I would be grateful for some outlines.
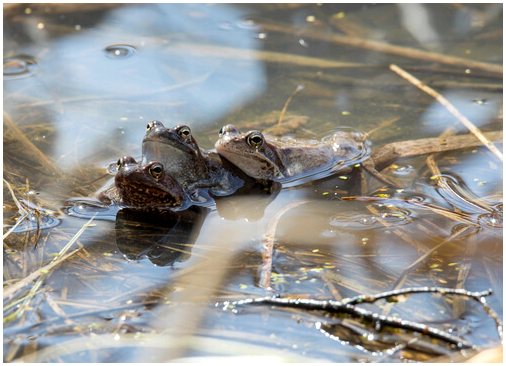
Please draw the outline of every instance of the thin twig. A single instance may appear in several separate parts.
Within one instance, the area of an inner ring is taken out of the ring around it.
[[[278,125],[282,122],[288,107],[288,106],[293,98],[296,94],[304,89],[304,86],[302,85],[298,85],[294,91],[292,93],[287,99],[280,113],[277,123]]]
[[[396,317],[380,315],[361,308],[355,307],[354,304],[367,303],[372,303],[381,299],[385,299],[397,296],[418,293],[438,293],[444,295],[455,295],[469,297],[481,303],[485,309],[486,303],[483,297],[491,295],[492,291],[473,292],[461,289],[456,289],[436,287],[422,287],[418,288],[409,288],[381,293],[374,295],[363,295],[345,299],[340,301],[332,300],[320,300],[295,298],[266,297],[245,299],[231,302],[227,301],[215,304],[216,307],[221,306],[224,310],[233,309],[238,306],[249,305],[270,305],[282,307],[289,307],[307,310],[315,310],[333,313],[347,313],[361,318],[373,322],[378,329],[384,326],[389,326],[418,332],[453,344],[459,348],[473,348],[471,344],[464,340],[451,334],[435,328],[420,323],[404,320]]]
[[[46,154],[45,154],[37,147],[28,138],[25,133],[20,130],[12,120],[8,114],[4,112],[4,138],[8,133],[12,135],[12,139],[21,145],[23,150],[28,154],[34,157],[46,170],[46,174],[50,174],[58,177],[62,177],[63,175],[59,168],[55,165],[53,161],[48,158]]]
[[[341,303],[346,304],[352,304],[373,303],[381,299],[386,299],[403,295],[419,293],[435,293],[443,295],[456,295],[471,298],[479,302],[482,297],[490,296],[493,293],[491,289],[478,292],[474,292],[463,289],[459,289],[439,287],[411,287],[388,291],[374,295],[360,295],[342,300]]]
[[[398,116],[394,116],[396,117],[389,118],[382,121],[377,124],[374,128],[370,130],[365,133],[365,138],[368,138],[379,130],[386,128],[390,126],[396,122],[402,117]]]
[[[442,95],[422,82],[409,73],[394,64],[390,64],[390,69],[417,87],[437,100],[441,104],[478,138],[486,147],[502,161],[503,161],[503,155],[483,134],[473,123],[458,111],[456,107]]]
[[[4,337],[8,337],[13,336],[20,334],[24,332],[28,332],[32,333],[38,328],[51,326],[55,326],[59,323],[80,318],[99,315],[102,313],[106,312],[109,314],[112,312],[129,309],[136,308],[142,306],[158,305],[160,302],[155,300],[139,303],[132,303],[123,305],[119,305],[115,307],[106,307],[108,308],[81,312],[68,315],[55,317],[43,320],[37,323],[24,325],[21,326],[11,327],[4,329]]]
[[[14,284],[4,289],[3,293],[4,299],[9,298],[20,289],[36,280],[41,276],[45,278],[51,271],[53,268],[62,263],[68,258],[81,249],[77,249],[67,254],[68,249],[73,245],[82,234],[90,225],[93,220],[94,220],[95,216],[93,216],[88,222],[84,224],[81,228],[60,251],[56,257],[48,264],[36,270],[26,277],[20,280]]]
[[[393,290],[398,290],[404,283],[409,273],[412,269],[416,267],[433,253],[444,245],[453,240],[469,229],[469,226],[464,226],[458,230],[453,234],[426,252],[409,265],[402,273],[401,277],[397,280],[394,286]]]
[[[311,310],[341,313],[346,313],[372,322],[377,326],[388,326],[401,329],[415,331],[431,337],[445,341],[456,346],[460,349],[465,348],[473,348],[473,345],[462,339],[442,330],[419,323],[406,320],[391,316],[384,316],[355,306],[350,304],[343,304],[337,301],[333,301],[305,299],[275,298],[269,297],[241,300],[228,303],[224,302],[224,309],[237,306],[246,305],[269,305],[281,307],[290,307],[307,310]]]

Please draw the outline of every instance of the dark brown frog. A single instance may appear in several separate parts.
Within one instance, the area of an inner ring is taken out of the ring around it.
[[[114,200],[118,203],[131,207],[142,208],[157,208],[182,207],[186,201],[186,195],[183,189],[180,185],[164,168],[163,164],[156,162],[150,162],[146,164],[138,164],[132,156],[126,156],[118,160],[118,171],[115,177],[116,196]]]

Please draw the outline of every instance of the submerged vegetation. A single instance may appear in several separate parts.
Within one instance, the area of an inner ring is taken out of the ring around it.
[[[345,4],[178,5],[62,4],[4,4],[4,362],[140,362],[208,360],[215,356],[261,356],[284,361],[376,362],[407,361],[456,362],[478,356],[493,361],[501,360],[502,323],[502,5],[496,4],[391,5]],[[243,131],[259,130],[272,135],[317,140],[343,126],[364,132],[372,146],[371,156],[350,169],[296,186],[280,185],[279,189],[251,191],[216,198],[214,204],[180,211],[106,207],[91,198],[111,184],[108,167],[122,156],[141,156],[141,140],[147,122],[157,119],[168,125],[189,124],[201,147],[211,150],[221,127],[231,122]],[[416,14],[427,21],[416,31],[407,24]]]

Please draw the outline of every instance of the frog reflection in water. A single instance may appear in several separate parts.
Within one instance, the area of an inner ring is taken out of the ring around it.
[[[130,207],[145,208],[156,208],[181,207],[185,202],[186,196],[183,189],[174,178],[164,170],[164,166],[158,162],[152,162],[143,165],[136,162],[134,158],[130,156],[126,156],[118,160],[118,171],[115,177],[116,194],[117,196],[116,200],[125,205]]]
[[[311,140],[287,138],[278,138],[265,136],[259,131],[254,130],[242,134],[234,125],[226,125],[220,131],[220,137],[215,146],[218,153],[249,175],[256,179],[289,182],[318,174],[322,177],[347,168],[363,160],[367,157],[368,150],[364,135],[357,132],[339,131],[320,140]]]
[[[161,121],[152,121],[147,126],[147,130],[142,145],[142,162],[145,164],[155,160],[164,166],[164,171],[174,178],[193,199],[197,188],[208,188],[211,193],[219,196],[232,194],[244,185],[246,180],[251,179],[233,166],[226,166],[226,164],[216,152],[206,151],[199,147],[188,126],[180,125],[173,128],[166,128]]]

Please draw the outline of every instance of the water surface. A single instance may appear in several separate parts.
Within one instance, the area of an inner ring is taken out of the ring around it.
[[[381,332],[381,338],[367,339],[370,329],[352,319],[332,318],[322,314],[263,307],[240,309],[238,315],[213,306],[215,302],[270,294],[335,299],[411,286],[438,286],[495,291],[487,302],[502,317],[502,162],[482,146],[432,156],[450,188],[440,189],[425,156],[400,160],[382,172],[402,185],[402,189],[391,188],[359,169],[271,194],[255,194],[218,200],[216,209],[189,210],[183,218],[170,213],[156,217],[127,210],[95,217],[87,227],[88,218],[68,215],[64,204],[70,197],[90,197],[111,178],[106,167],[123,155],[139,157],[146,123],[156,118],[168,125],[188,123],[202,148],[213,148],[220,127],[230,122],[245,130],[276,128],[282,135],[317,139],[337,128],[350,127],[368,133],[373,148],[389,142],[469,132],[439,103],[388,69],[393,62],[438,90],[483,131],[502,130],[502,75],[483,69],[434,62],[335,43],[326,39],[302,35],[303,31],[363,38],[493,64],[502,64],[502,5],[395,5],[341,4],[189,5],[4,4],[4,176],[19,200],[46,211],[39,233],[25,223],[4,240],[4,290],[46,265],[70,242],[67,253],[75,252],[9,297],[4,297],[4,360],[87,362],[152,361],[193,357],[262,355],[273,359],[335,362],[420,360],[460,356],[446,345],[419,339],[420,346],[385,352],[396,343],[408,344],[414,334]],[[418,294],[393,307],[383,302],[369,309],[425,323],[452,332],[481,347],[499,345],[494,323],[476,303]],[[273,240],[271,291],[260,287],[263,242]],[[4,234],[21,215],[4,182]],[[275,125],[285,103],[297,88],[285,115],[299,122],[289,127]],[[342,200],[350,196],[371,197],[367,200]],[[274,24],[290,31],[275,31]]]

